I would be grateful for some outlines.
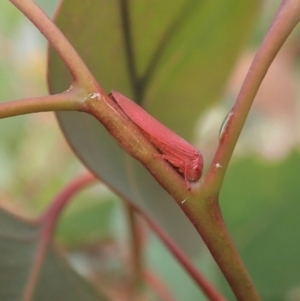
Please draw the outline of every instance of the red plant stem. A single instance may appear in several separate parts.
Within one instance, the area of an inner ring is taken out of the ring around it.
[[[143,276],[142,247],[142,235],[140,227],[139,228],[140,223],[139,218],[136,213],[131,206],[125,203],[125,209],[127,214],[127,218],[129,231],[130,250],[130,254],[131,260],[130,259],[131,266],[130,266],[133,273],[132,277],[130,294],[132,298],[139,289],[141,285]]]
[[[248,114],[254,98],[265,75],[274,58],[287,38],[298,23],[300,16],[300,0],[283,0],[281,5],[267,34],[263,42],[256,55],[244,82],[234,107],[232,111],[232,115],[220,140],[220,143],[213,160],[206,175],[201,181],[194,196],[192,195],[181,207],[192,222],[206,244],[211,253],[224,275],[238,301],[254,301],[261,300],[241,259],[232,241],[224,222],[219,205],[219,194],[229,161]]]
[[[123,148],[131,155],[142,163],[157,179],[162,186],[179,201],[183,200],[187,194],[182,178],[163,160],[153,160],[153,154],[157,153],[156,149],[141,132],[135,124],[125,115],[117,104],[109,97],[104,92],[92,76],[84,63],[69,42],[55,25],[34,2],[27,0],[10,0],[15,6],[19,8],[26,17],[31,20],[46,38],[58,53],[70,71],[74,79],[73,86],[82,92],[78,94],[78,99],[81,94],[82,105],[79,109],[97,118],[118,141]]]
[[[202,191],[203,196],[196,200],[191,198],[186,201],[182,207],[184,211],[191,220],[198,231],[214,259],[218,265],[236,297],[240,301],[258,301],[260,298],[242,261],[234,245],[224,222],[217,198],[209,195],[209,191]]]
[[[136,211],[147,223],[151,229],[161,240],[178,261],[195,282],[202,290],[205,295],[212,301],[225,301],[224,297],[210,284],[200,272],[196,269],[194,265],[184,253],[180,249],[173,240],[169,237],[167,233],[142,211],[134,205],[130,204],[134,211]],[[127,202],[126,199],[122,198]]]
[[[151,287],[153,291],[155,291],[159,298],[163,301],[175,301],[177,300],[172,293],[163,283],[161,279],[159,279],[158,275],[157,275],[152,272],[148,271],[145,271],[143,277],[146,283]]]
[[[214,301],[225,301],[225,299],[206,279],[195,267],[195,266],[168,235],[156,224],[148,221],[151,228],[159,237],[182,266],[195,282],[197,283],[209,300]]]
[[[82,102],[79,98],[77,92],[74,90],[59,94],[41,97],[30,98],[18,100],[11,101],[3,103],[0,103],[0,118],[4,118],[16,116],[25,114],[41,112],[58,111],[63,111],[80,110],[82,106]]]
[[[227,167],[238,139],[243,127],[252,104],[255,96],[272,62],[288,37],[299,22],[300,18],[300,0],[283,0],[265,37],[254,59],[243,84],[232,111],[232,115],[220,140],[219,146],[204,180],[206,187],[210,186],[210,192],[218,194],[221,188]]]
[[[50,225],[51,223],[53,228],[54,227],[61,213],[64,208],[75,194],[76,194],[85,187],[94,183],[99,180],[91,173],[88,173],[81,175],[76,178],[63,189],[51,203],[48,208],[45,212],[40,218],[40,220],[45,221]]]
[[[74,180],[60,192],[56,198],[52,201],[50,206],[40,218],[36,222],[42,224],[41,240],[37,248],[36,256],[29,276],[27,284],[24,290],[24,301],[29,301],[33,300],[35,289],[38,282],[38,278],[42,268],[43,262],[45,258],[48,248],[52,240],[56,224],[59,217],[63,209],[68,203],[75,194],[80,190],[93,183],[97,181],[94,175],[88,173],[78,177]]]

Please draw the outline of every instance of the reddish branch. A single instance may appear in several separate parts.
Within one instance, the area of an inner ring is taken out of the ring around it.
[[[80,190],[93,183],[97,180],[92,174],[88,173],[80,176],[74,180],[60,192],[56,198],[52,201],[49,207],[45,212],[36,222],[42,224],[42,230],[40,236],[40,240],[35,257],[35,259],[26,285],[24,291],[24,301],[29,301],[33,299],[34,294],[38,280],[43,264],[49,246],[52,241],[56,225],[59,218],[64,208],[69,202],[74,195]]]

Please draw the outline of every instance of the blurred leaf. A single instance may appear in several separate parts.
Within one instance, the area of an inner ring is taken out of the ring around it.
[[[18,10],[16,9],[10,9],[12,8],[12,4],[10,2],[6,1],[0,1],[0,9],[1,13],[0,24],[0,31],[4,33],[4,34],[8,36],[12,34],[12,32],[19,26],[21,19],[22,21],[22,16]]]
[[[147,245],[147,266],[150,271],[154,272],[154,274],[159,276],[171,291],[176,298],[176,300],[184,300],[193,301],[208,300],[201,290],[180,264],[170,253],[168,250],[153,234]],[[202,275],[212,283],[216,283],[219,275],[215,272],[216,268],[216,264],[211,258],[209,251],[205,248],[203,248],[200,255],[196,260],[193,260],[194,264],[198,267]]]
[[[75,212],[67,213],[63,215],[58,225],[56,233],[58,239],[70,247],[75,247],[79,245],[92,244],[90,243],[108,238],[112,235],[111,222],[112,222],[111,217],[113,212],[115,208],[115,203],[111,200],[105,200],[102,196],[101,201],[96,202],[89,202],[80,207],[80,210],[76,210]]]
[[[89,0],[84,2],[71,0],[64,0],[61,5],[56,21],[106,91],[117,90],[139,102],[144,104],[154,116],[180,134],[186,137],[191,137],[195,121],[203,110],[219,97],[238,53],[241,47],[247,39],[255,17],[259,1],[220,0],[216,2],[192,0],[161,1],[157,0],[151,2],[140,0],[131,3],[124,1],[109,1]],[[67,89],[70,82],[70,77],[64,77],[66,70],[60,73],[64,67],[58,65],[58,57],[51,52],[50,65],[50,71],[61,75],[56,79],[50,75],[51,87],[56,91],[61,91]]]
[[[39,260],[37,256],[40,244],[40,233],[42,229],[42,224],[31,224],[1,209],[0,210],[0,276],[1,280],[0,291],[0,299],[8,301],[24,300],[24,290],[27,288],[31,273],[36,270],[35,263]],[[37,280],[34,284],[35,293],[32,300],[41,300],[45,301],[62,300],[82,301],[95,300],[106,300],[97,293],[80,277],[72,270],[58,252],[53,244],[50,244],[44,259],[40,262],[41,266],[41,270]]]
[[[233,163],[226,177],[226,181],[221,194],[221,203],[224,215],[230,231],[246,265],[260,293],[263,300],[283,300],[289,291],[299,285],[300,264],[299,260],[300,248],[300,239],[296,231],[300,224],[299,220],[300,204],[299,200],[300,188],[298,175],[299,173],[300,155],[295,153],[282,162],[274,164],[253,158],[244,159]]]
[[[192,0],[160,1],[133,1],[130,6],[127,1],[106,1],[92,0],[84,1],[64,0],[57,15],[56,22],[86,63],[100,83],[108,92],[112,89],[116,89],[129,96],[133,96],[147,107],[151,113],[180,134],[190,138],[195,121],[201,112],[216,99],[223,89],[223,85],[241,46],[247,38],[256,13],[258,1],[219,0],[218,2]],[[137,162],[131,159],[119,148],[107,132],[94,118],[82,113],[61,112],[57,114],[61,126],[73,149],[86,165],[116,192],[132,201],[163,227],[190,253],[199,248],[199,236],[183,213],[169,196]],[[72,82],[68,71],[56,53],[50,49],[49,64],[49,79],[51,93],[56,93],[67,89]]]

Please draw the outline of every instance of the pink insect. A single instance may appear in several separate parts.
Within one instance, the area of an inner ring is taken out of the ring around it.
[[[188,189],[190,189],[189,181],[193,182],[197,181],[201,177],[203,168],[203,158],[200,152],[185,140],[173,132],[154,118],[138,105],[120,93],[112,90],[111,95],[125,113],[142,131],[142,132],[149,140],[161,153],[161,157],[166,160],[183,174]]]

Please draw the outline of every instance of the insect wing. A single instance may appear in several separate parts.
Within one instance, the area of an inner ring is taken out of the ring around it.
[[[149,114],[137,104],[118,92],[112,90],[112,95],[115,100],[132,121],[138,125],[144,134],[155,147],[160,150],[163,155],[163,158],[179,169],[181,173],[183,173],[186,181],[196,181],[201,177],[203,166],[203,158],[199,151],[186,141],[161,123]]]
[[[131,100],[124,96],[120,93],[112,90],[112,95],[116,101],[127,115],[143,130],[148,138],[156,147],[160,149],[164,152],[164,147],[167,152],[176,152],[190,159],[194,158],[195,154],[199,154],[198,150],[181,137],[172,131],[153,117],[148,113],[141,107]]]

